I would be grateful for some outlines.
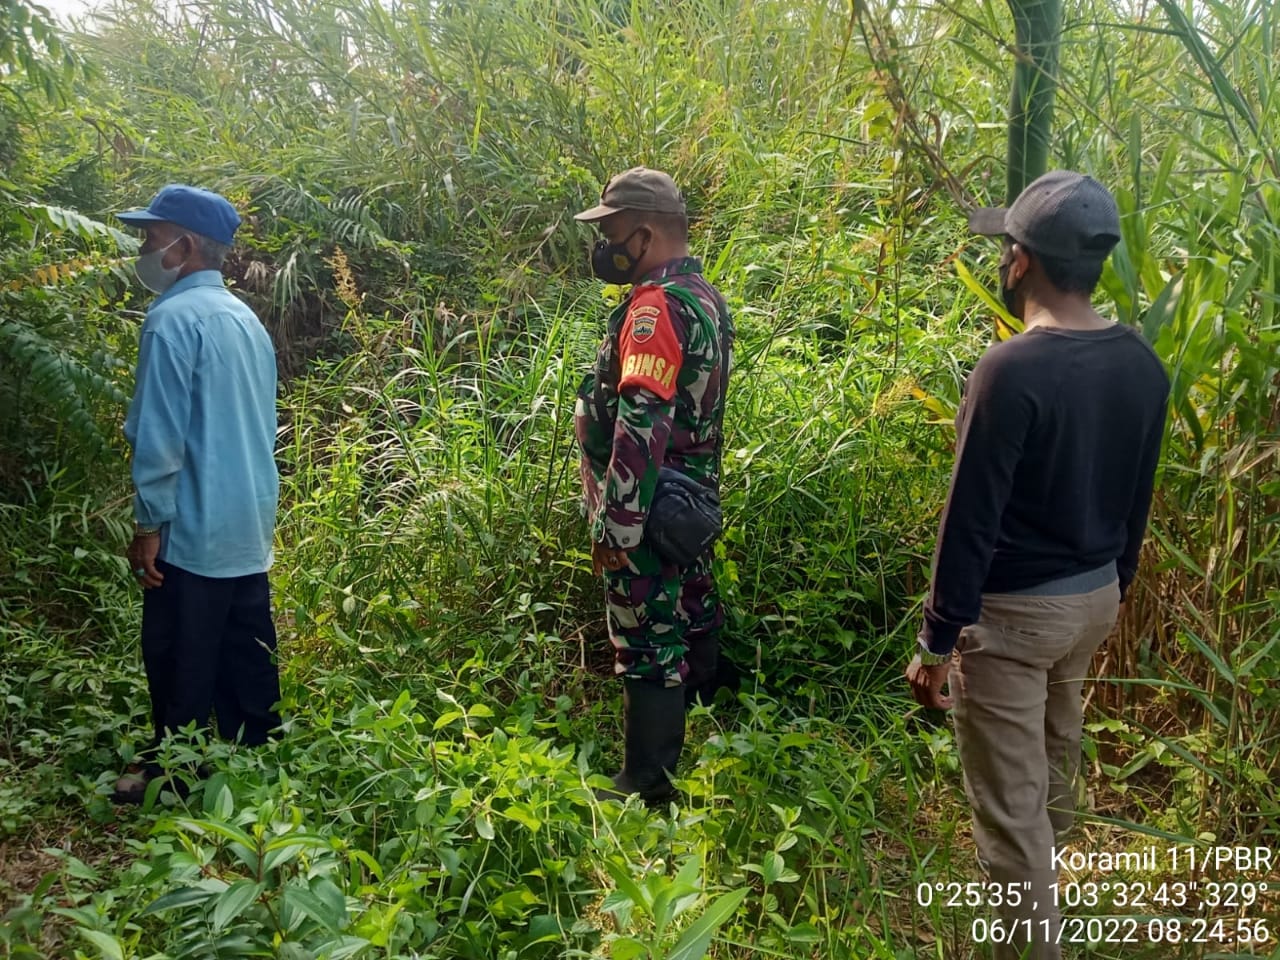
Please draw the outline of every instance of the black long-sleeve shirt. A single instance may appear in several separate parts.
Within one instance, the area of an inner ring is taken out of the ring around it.
[[[923,638],[932,653],[946,653],[954,647],[962,628],[979,620],[982,594],[1023,590],[1116,562],[1122,596],[1134,576],[1146,526],[1167,411],[1169,380],[1159,359],[1136,330],[1117,324],[1099,331],[1036,327],[988,349],[968,378],[957,417],[956,459],[936,549],[932,589],[926,605]]]

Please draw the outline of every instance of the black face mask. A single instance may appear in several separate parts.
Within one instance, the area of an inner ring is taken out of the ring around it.
[[[1000,284],[1000,290],[1005,309],[1014,317],[1021,319],[1017,311],[1017,283],[1011,288],[1007,286],[1008,276],[1012,266],[1012,262],[1000,264],[998,269]]]
[[[635,234],[646,227],[637,227],[620,243],[612,244],[605,238],[601,238],[594,246],[591,257],[591,264],[594,275],[607,283],[626,284],[631,282],[639,260],[643,258],[647,245],[641,251],[640,258],[635,258],[628,252],[627,245]]]

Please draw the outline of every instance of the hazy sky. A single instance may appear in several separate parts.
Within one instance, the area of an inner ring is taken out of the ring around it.
[[[35,0],[35,4],[46,7],[57,19],[65,21],[70,16],[79,16],[85,14],[98,5],[97,0]]]

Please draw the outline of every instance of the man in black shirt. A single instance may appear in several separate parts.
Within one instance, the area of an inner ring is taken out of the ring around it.
[[[1057,170],[1033,181],[1007,210],[977,210],[969,217],[972,231],[1006,238],[999,269],[1002,294],[1010,313],[1024,321],[1024,332],[987,350],[968,379],[957,417],[956,459],[936,549],[933,580],[915,656],[906,671],[916,701],[938,710],[955,706],[956,734],[980,859],[995,884],[1032,884],[1029,895],[997,912],[1014,934],[995,956],[1056,960],[1059,920],[1052,889],[1057,877],[1052,844],[1073,822],[1082,723],[1081,688],[1093,653],[1111,630],[1138,565],[1166,417],[1169,380],[1159,360],[1137,331],[1101,318],[1090,303],[1105,260],[1120,238],[1118,211],[1110,193],[1093,178]]]

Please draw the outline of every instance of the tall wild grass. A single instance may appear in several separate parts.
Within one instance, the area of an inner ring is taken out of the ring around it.
[[[962,204],[1001,200],[1011,24],[1001,3],[858,6],[766,2],[647,5],[562,0],[408,3],[199,0],[175,8],[122,0],[71,39],[89,65],[72,100],[20,125],[17,192],[38,206],[6,204],[0,297],[81,375],[65,431],[9,429],[0,467],[6,515],[0,828],[44,857],[45,880],[18,890],[0,941],[12,955],[615,957],[977,957],[968,911],[922,905],[916,886],[977,878],[949,729],[908,710],[899,674],[914,635],[951,454],[950,422],[965,373],[995,335],[994,247],[964,235]],[[1149,548],[1120,629],[1097,659],[1088,725],[1094,806],[1079,843],[1103,848],[1147,841],[1273,843],[1277,805],[1276,346],[1277,265],[1276,20],[1269,4],[1090,3],[1067,16],[1053,162],[1094,173],[1118,194],[1126,233],[1098,294],[1101,308],[1141,328],[1169,367],[1175,388]],[[135,825],[120,827],[103,794],[140,739],[145,715],[134,641],[138,603],[117,553],[127,530],[127,476],[116,438],[139,304],[108,214],[176,178],[222,189],[247,215],[231,277],[272,329],[286,375],[279,446],[284,490],[275,575],[290,736],[257,756],[209,744],[217,774],[180,804],[158,800]],[[725,450],[728,531],[716,559],[731,611],[725,649],[748,672],[744,692],[692,717],[685,808],[654,818],[599,808],[588,788],[619,752],[599,589],[588,571],[571,427],[573,391],[601,336],[608,303],[585,269],[590,237],[567,216],[593,200],[607,174],[641,162],[669,169],[689,192],[696,250],[735,311],[740,334]],[[1198,956],[1195,945],[1093,946],[1097,956]],[[3,388],[28,405],[47,396],[30,377]],[[74,260],[95,270],[40,273]],[[4,363],[20,357],[5,326]]]

